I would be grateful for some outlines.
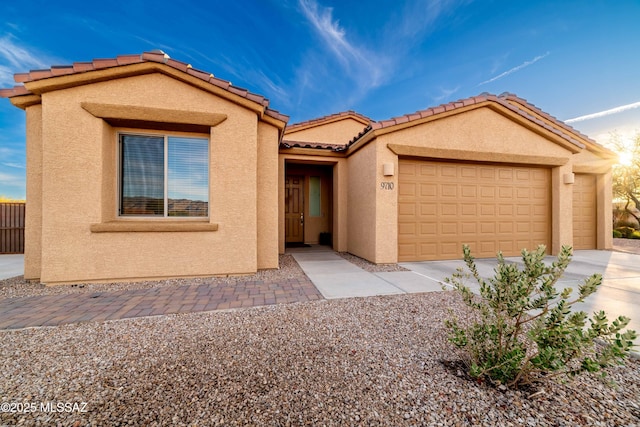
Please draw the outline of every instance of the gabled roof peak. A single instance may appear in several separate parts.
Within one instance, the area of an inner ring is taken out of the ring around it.
[[[12,97],[32,94],[23,84],[68,75],[78,75],[105,69],[149,62],[163,64],[218,87],[263,106],[265,114],[286,123],[289,117],[269,107],[269,100],[263,96],[250,92],[246,89],[234,86],[230,81],[219,79],[212,74],[194,68],[188,63],[173,59],[160,49],[156,49],[138,54],[120,55],[115,58],[108,58],[94,59],[88,62],[76,62],[70,65],[55,65],[48,69],[34,70],[24,73],[16,73],[13,80],[22,84],[6,89],[0,89],[0,97]]]
[[[315,126],[323,123],[345,119],[350,118],[356,119],[366,125],[370,124],[373,120],[353,110],[349,110],[341,112],[332,114],[296,123],[287,126],[285,132],[298,130],[304,128]]]

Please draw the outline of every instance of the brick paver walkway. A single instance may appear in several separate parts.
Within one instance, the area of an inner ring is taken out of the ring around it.
[[[54,326],[64,324],[89,321],[100,321],[167,314],[197,312],[316,300],[323,298],[310,280],[306,278],[300,279],[293,279],[276,282],[253,281],[235,284],[208,284],[160,287],[125,291],[103,292],[91,292],[1,299],[0,304],[0,329],[14,329],[41,326]]]

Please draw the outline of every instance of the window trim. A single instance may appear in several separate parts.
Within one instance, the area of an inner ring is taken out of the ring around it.
[[[116,192],[115,217],[117,221],[148,222],[157,223],[178,221],[179,222],[198,222],[209,221],[211,217],[211,208],[210,204],[211,194],[211,139],[209,134],[181,132],[142,132],[137,129],[122,129],[116,131]],[[164,214],[163,216],[155,215],[121,215],[121,209],[122,193],[123,189],[122,175],[123,171],[122,160],[121,137],[127,135],[149,137],[162,137],[164,141]],[[171,137],[182,138],[207,139],[207,163],[209,166],[208,172],[207,193],[207,216],[168,216],[168,209],[168,139]],[[165,231],[176,231],[178,230],[169,229]],[[145,226],[142,231],[148,231]],[[217,231],[217,224],[215,230],[210,231]],[[109,229],[103,231],[113,231]]]

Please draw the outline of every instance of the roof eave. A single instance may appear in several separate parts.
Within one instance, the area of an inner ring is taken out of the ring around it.
[[[34,105],[41,104],[42,100],[40,95],[32,94],[13,96],[9,98],[10,102],[15,106],[23,110],[30,106]]]

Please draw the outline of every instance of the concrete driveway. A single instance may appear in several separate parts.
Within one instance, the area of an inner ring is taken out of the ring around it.
[[[16,276],[20,276],[24,274],[24,254],[2,254],[0,257],[0,280]]]
[[[569,286],[576,292],[579,285],[584,279],[594,273],[600,273],[603,277],[603,283],[597,293],[588,298],[584,303],[578,304],[574,307],[590,314],[599,310],[605,310],[610,321],[621,314],[632,318],[628,328],[633,329],[640,334],[640,255],[627,253],[608,251],[584,250],[575,252],[572,261],[558,284],[559,290]],[[449,276],[459,267],[464,266],[462,261],[428,261],[420,262],[401,263],[401,265],[424,278],[434,282],[440,281]],[[476,264],[481,275],[486,278],[493,276],[493,270],[497,263],[497,259],[477,259]],[[473,290],[477,292],[479,288],[471,279],[467,285]],[[510,257],[505,260],[522,263],[521,259],[517,257]],[[550,263],[555,257],[548,257]]]

